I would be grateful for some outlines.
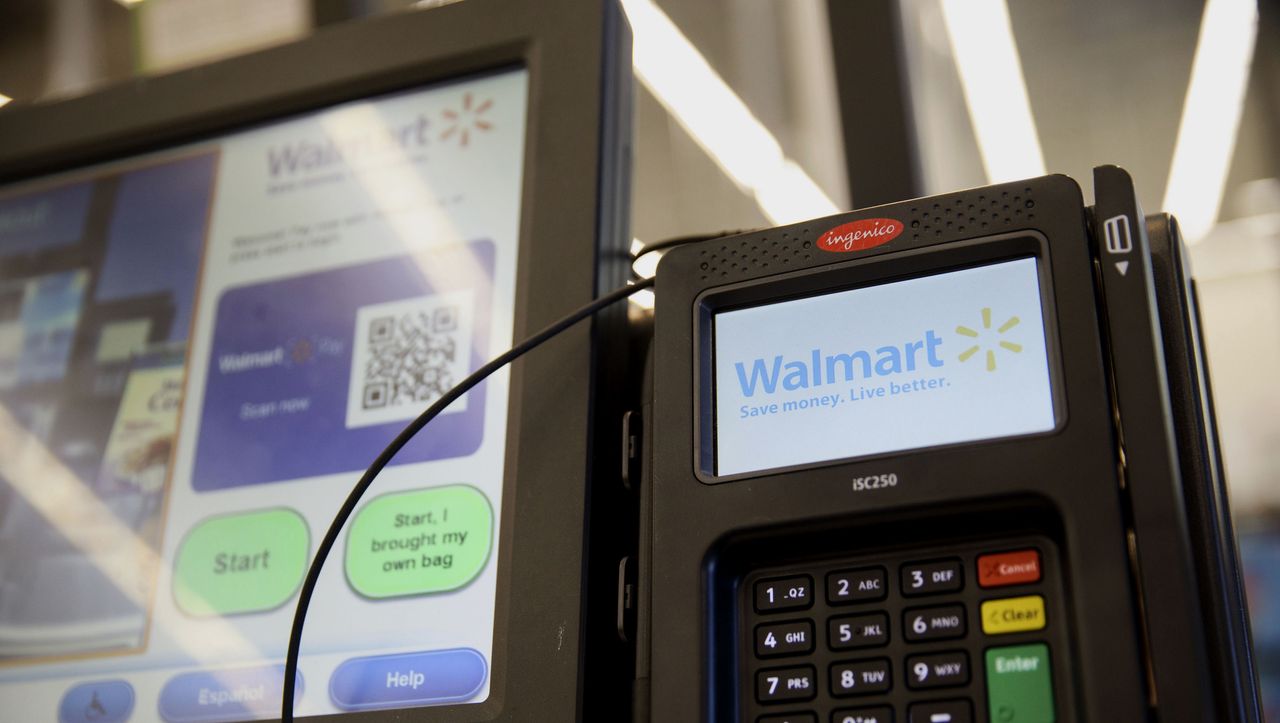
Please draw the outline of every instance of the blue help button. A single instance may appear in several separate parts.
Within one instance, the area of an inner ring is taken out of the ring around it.
[[[83,683],[73,687],[64,694],[59,707],[59,723],[120,723],[127,720],[133,708],[135,698],[133,688],[128,682],[121,680],[109,680]]]
[[[279,715],[283,693],[284,665],[271,665],[222,670],[189,672],[175,676],[166,683],[159,696],[158,709],[162,718],[170,723],[203,723],[219,721],[234,721]],[[303,680],[300,672],[297,677],[295,700],[302,695]]]
[[[486,681],[487,665],[483,656],[472,648],[456,649],[355,658],[345,661],[338,666],[330,679],[329,692],[334,705],[345,710],[360,710],[404,707],[466,701],[476,695]]]

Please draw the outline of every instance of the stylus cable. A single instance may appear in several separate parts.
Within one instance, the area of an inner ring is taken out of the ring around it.
[[[378,475],[403,447],[433,419],[453,402],[493,373],[582,320],[615,303],[654,285],[654,278],[647,278],[624,286],[598,298],[556,321],[484,365],[449,390],[401,431],[379,454],[352,489],[331,523],[315,554],[300,591],[292,623],[285,665],[281,711],[281,723],[291,723],[294,719],[293,706],[302,632],[310,602],[322,568],[342,529],[362,497]]]

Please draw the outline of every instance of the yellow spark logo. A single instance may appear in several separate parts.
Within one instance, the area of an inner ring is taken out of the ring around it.
[[[983,333],[962,325],[955,328],[956,333],[970,338],[979,339],[983,336],[991,337],[992,315],[990,307],[984,307],[981,311]],[[982,350],[983,344],[979,342],[961,352],[958,358],[963,363]],[[996,371],[996,356],[994,348],[987,347],[985,355],[987,372]],[[1016,316],[1012,316],[995,330],[997,334],[1003,334],[1020,323],[1020,319]],[[1014,353],[1022,352],[1022,346],[1013,342],[998,339],[996,345]]]
[[[488,131],[493,127],[491,122],[482,117],[493,105],[493,99],[485,99],[477,105],[474,100],[472,94],[468,92],[463,96],[461,110],[447,108],[441,112],[449,125],[440,136],[440,141],[446,141],[457,135],[461,147],[467,147],[474,132]]]

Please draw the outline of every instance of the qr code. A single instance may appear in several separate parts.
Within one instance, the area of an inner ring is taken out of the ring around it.
[[[462,291],[433,295],[362,307],[357,310],[354,348],[346,418],[348,428],[405,420],[415,417],[470,373],[472,319],[474,311],[471,292]],[[444,413],[465,411],[468,399],[466,394],[448,407]]]

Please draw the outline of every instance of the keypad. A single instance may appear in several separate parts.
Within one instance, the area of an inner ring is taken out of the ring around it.
[[[907,657],[905,667],[908,686],[915,689],[925,689],[962,686],[968,683],[970,676],[968,654],[964,651],[954,651],[945,653],[911,656]]]
[[[924,596],[957,591],[962,589],[964,583],[962,565],[959,560],[944,560],[946,561],[919,563],[910,563],[901,567],[902,592],[903,596]]]
[[[755,586],[755,609],[759,612],[772,612],[810,608],[813,598],[811,577],[804,575],[757,582]]]
[[[1043,629],[1047,623],[1043,597],[1037,595],[985,601],[981,607],[982,626],[985,634],[996,635]]]
[[[844,650],[882,646],[889,641],[889,622],[887,614],[879,613],[834,617],[828,621],[828,640],[832,650]]]
[[[966,634],[966,616],[964,606],[959,604],[953,604],[932,607],[907,609],[904,613],[903,624],[903,634],[908,641],[915,642],[963,638]]]
[[[815,714],[807,712],[800,712],[798,713],[788,713],[762,716],[758,719],[758,723],[819,723]]]
[[[831,717],[832,723],[893,723],[894,719],[892,708],[887,706],[876,706],[868,708],[846,709],[836,710]]]
[[[968,700],[950,700],[913,704],[909,706],[907,719],[908,723],[969,723],[973,720],[972,707]]]
[[[831,689],[834,695],[839,696],[865,695],[883,692],[889,690],[892,684],[891,673],[891,664],[887,657],[836,664],[831,667]]]
[[[814,630],[812,621],[802,620],[784,623],[764,624],[756,627],[755,643],[756,655],[760,658],[801,654],[812,652],[814,645]]]
[[[795,667],[771,669],[759,671],[756,677],[756,697],[759,702],[766,703],[795,700],[804,700],[814,698],[817,688],[814,678],[816,672],[812,666],[799,666]]]
[[[882,600],[887,596],[887,573],[883,567],[871,567],[853,570],[843,570],[828,574],[826,580],[828,603],[835,605]]]
[[[1054,542],[1037,536],[896,550],[883,555],[863,554],[811,565],[792,565],[761,569],[746,575],[741,602],[745,722],[750,723],[969,723],[976,721],[1049,721],[1070,719],[1071,711],[1061,691],[1070,689],[1065,606]]]

